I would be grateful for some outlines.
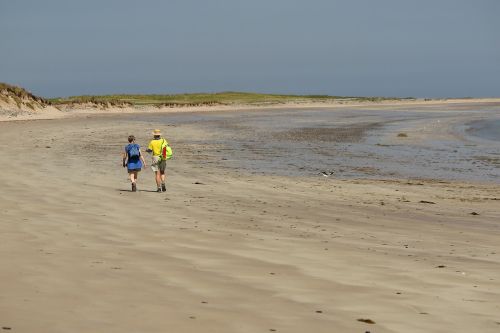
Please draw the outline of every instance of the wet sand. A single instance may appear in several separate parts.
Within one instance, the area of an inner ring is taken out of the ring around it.
[[[499,141],[481,140],[472,129],[479,123],[500,124],[500,104],[492,106],[473,105],[451,109],[444,105],[440,107],[410,108],[394,107],[380,109],[374,106],[361,108],[325,109],[255,110],[251,111],[178,114],[137,115],[123,118],[132,121],[154,121],[159,124],[194,127],[199,135],[182,139],[181,144],[205,147],[198,154],[201,160],[209,160],[220,168],[227,168],[237,172],[242,170],[254,174],[272,174],[284,176],[314,176],[334,173],[337,179],[370,178],[449,180],[492,182],[500,183],[500,169],[497,164],[500,158]]]
[[[265,114],[245,113],[162,115],[93,116],[53,120],[0,123],[2,170],[0,177],[1,212],[0,327],[11,332],[265,332],[497,332],[500,328],[500,303],[499,186],[494,177],[479,181],[438,177],[415,177],[399,172],[389,176],[376,170],[342,174],[337,167],[325,167],[326,175],[321,174],[321,158],[316,166],[284,165],[279,155],[287,152],[291,143],[324,150],[325,156],[333,143],[349,168],[348,153],[369,144],[387,145],[402,139],[394,135],[402,131],[401,123],[387,127],[379,124],[399,114],[390,108],[362,114],[364,120],[347,121],[349,114],[358,117],[360,113],[344,110],[337,114],[339,128],[354,128],[350,131],[317,126],[315,117],[306,111],[290,125],[290,113],[274,114],[273,132],[261,126],[271,117]],[[131,193],[119,158],[128,134],[135,134],[142,145],[148,142],[150,130],[160,126],[175,149],[175,159],[169,163],[167,193],[154,193],[153,174],[148,170],[141,172],[137,193]],[[432,109],[433,128],[422,127],[426,117],[417,117],[404,130],[413,144],[426,147],[435,142],[447,144],[460,132],[441,130]],[[263,147],[260,140],[249,141],[256,128],[261,128],[270,144]],[[443,128],[449,129],[471,117],[456,114]],[[494,176],[498,169],[488,164],[485,168]],[[488,144],[478,147],[490,152]],[[284,168],[286,173],[272,171]]]

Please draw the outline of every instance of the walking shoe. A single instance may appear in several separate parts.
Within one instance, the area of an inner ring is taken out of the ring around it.
[[[161,186],[162,190],[163,191],[165,192],[166,190],[166,186],[163,182]]]
[[[131,186],[132,188],[132,192],[136,192],[137,188],[136,190],[136,184],[134,183],[133,182]]]
[[[157,188],[157,192],[160,193],[162,192],[162,189],[161,188]]]

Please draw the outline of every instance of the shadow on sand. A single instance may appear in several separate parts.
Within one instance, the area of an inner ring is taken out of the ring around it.
[[[157,193],[157,191],[155,190],[144,190],[138,189],[137,192],[144,192]],[[131,192],[129,193],[133,192],[129,189],[116,189],[116,191],[121,192]]]

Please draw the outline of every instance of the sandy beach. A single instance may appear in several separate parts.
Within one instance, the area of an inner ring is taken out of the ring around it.
[[[0,327],[7,332],[240,332],[372,332],[498,332],[500,328],[500,192],[498,143],[468,139],[459,127],[468,122],[500,116],[500,105],[494,101],[479,103],[446,103],[309,108],[305,105],[295,119],[293,108],[227,112],[135,112],[102,114],[78,112],[57,119],[0,122],[2,166],[0,176],[0,256]],[[135,134],[139,145],[146,146],[153,128],[161,128],[174,149],[175,158],[168,163],[167,193],[156,194],[152,171],[141,171],[137,193],[132,193],[120,157],[128,135]],[[404,121],[405,111],[413,116]]]

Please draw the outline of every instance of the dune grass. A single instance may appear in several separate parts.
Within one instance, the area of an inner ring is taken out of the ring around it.
[[[93,96],[76,96],[65,98],[57,98],[49,100],[54,104],[85,103],[89,102],[94,103],[126,104],[135,105],[219,105],[242,104],[282,103],[299,100],[329,100],[335,98],[328,96],[308,96],[286,95],[264,94],[236,92],[223,92],[221,93],[198,93],[186,94],[164,95],[157,94],[139,95],[115,95]]]
[[[400,100],[403,98],[369,97],[353,97],[321,95],[301,95],[269,94],[242,92],[199,93],[179,94],[125,94],[103,95],[88,95],[64,97],[52,98],[46,99],[32,94],[23,88],[0,82],[0,91],[5,92],[19,104],[24,100],[31,99],[43,105],[57,105],[92,104],[106,106],[137,106],[146,105],[174,107],[181,106],[224,105],[259,105],[291,103],[324,102],[338,101],[373,102],[388,100]]]
[[[7,95],[13,98],[18,105],[22,103],[23,100],[33,100],[41,104],[46,104],[51,103],[47,99],[34,95],[25,89],[21,87],[16,86],[2,82],[0,82],[0,91]]]
[[[179,106],[204,105],[228,105],[241,104],[248,105],[279,104],[293,102],[324,102],[336,100],[371,101],[380,101],[396,98],[370,97],[347,97],[323,95],[297,95],[269,94],[238,92],[222,92],[218,93],[199,93],[164,95],[157,94],[139,95],[122,94],[114,95],[92,96],[88,95],[49,99],[52,104],[65,104],[88,103],[118,105],[122,104],[135,105]]]
[[[41,97],[34,95],[25,89],[24,88],[1,82],[0,83],[0,99],[8,104],[11,98],[16,104],[19,109],[24,105],[31,109],[31,110],[35,110],[35,105],[41,105],[39,106],[49,105],[50,101]]]

